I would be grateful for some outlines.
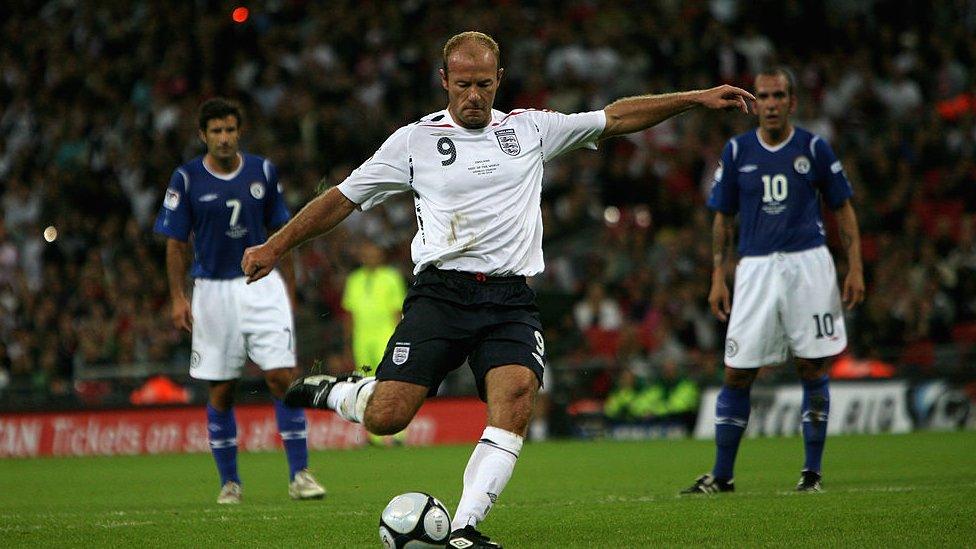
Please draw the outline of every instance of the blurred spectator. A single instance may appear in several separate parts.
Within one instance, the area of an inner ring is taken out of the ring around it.
[[[636,2],[437,4],[427,1],[366,4],[341,0],[324,10],[303,2],[262,2],[251,7],[257,16],[237,26],[222,3],[164,4],[142,0],[123,4],[54,1],[10,4],[0,9],[0,237],[0,378],[11,378],[3,396],[53,397],[85,387],[91,401],[120,379],[73,385],[98,372],[159,371],[185,362],[188,351],[167,321],[163,252],[148,230],[172,166],[200,153],[193,110],[203,99],[220,94],[240,99],[248,113],[244,145],[275,158],[294,210],[319,192],[319,180],[336,185],[396,128],[444,105],[437,75],[442,40],[474,20],[501,43],[503,65],[513,65],[496,103],[503,110],[520,107],[580,110],[599,108],[620,95],[665,92],[721,80],[751,88],[754,71],[771,62],[787,63],[798,75],[802,125],[831,141],[852,181],[862,225],[868,301],[851,315],[851,351],[859,358],[879,358],[903,375],[928,375],[962,368],[945,348],[964,343],[976,316],[976,252],[972,234],[976,203],[976,53],[971,2],[909,3],[897,13],[876,2],[792,2],[787,10],[735,1],[698,3]],[[568,319],[559,350],[550,353],[552,368],[581,368],[557,382],[602,388],[596,369],[625,360],[647,370],[677,360],[691,378],[714,373],[725,328],[702,314],[710,261],[710,224],[702,203],[725,140],[751,124],[747,117],[721,119],[691,112],[641,134],[607,143],[601,152],[572,155],[547,166],[542,204],[548,270],[534,281],[549,326]],[[358,215],[332,234],[298,250],[300,353],[344,369],[341,311],[342,284],[357,261],[347,242],[366,238],[389,250],[388,262],[407,273],[415,219],[409,195],[378,212]],[[47,224],[58,230],[50,242],[41,237]]]
[[[618,374],[613,390],[607,395],[604,405],[604,414],[611,420],[617,422],[635,421],[639,418],[634,406],[638,396],[643,387],[637,376],[630,369],[624,369]]]
[[[618,303],[605,295],[604,286],[596,281],[588,284],[586,296],[574,306],[573,315],[577,327],[584,335],[590,350],[596,354],[612,357],[616,354],[619,343],[620,331],[623,324],[623,317]]]
[[[633,422],[652,423],[660,425],[678,425],[690,431],[693,427],[698,409],[699,391],[697,383],[683,375],[677,363],[669,360],[662,364],[659,377],[649,384],[645,382],[629,369],[623,369],[617,377],[614,387],[604,402],[604,415],[613,422]]]
[[[689,433],[693,428],[698,409],[699,391],[696,382],[683,375],[676,361],[668,360],[662,364],[659,377],[639,394],[634,405],[635,410],[640,417],[653,419],[659,423],[665,423],[683,426]]]

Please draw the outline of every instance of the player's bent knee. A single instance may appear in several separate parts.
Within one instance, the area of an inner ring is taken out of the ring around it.
[[[368,405],[363,420],[363,424],[367,431],[375,435],[393,435],[405,429],[413,417],[398,409],[392,408]]]
[[[488,422],[490,426],[497,427],[524,436],[533,410],[534,400],[539,387],[539,383],[534,372],[526,367],[518,365],[512,365],[492,369],[486,377],[488,408]]]
[[[521,401],[532,402],[539,387],[539,383],[535,373],[527,367],[519,365],[509,365],[492,369],[486,377],[487,392],[490,400],[514,403]]]
[[[362,423],[368,432],[377,435],[386,435],[395,434],[406,428],[425,400],[428,390],[426,386],[406,382],[388,380],[377,382],[363,412]]]

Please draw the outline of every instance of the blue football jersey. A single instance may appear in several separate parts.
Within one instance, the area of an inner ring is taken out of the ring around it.
[[[195,278],[228,279],[244,276],[240,266],[244,250],[248,247],[263,243],[267,238],[267,228],[277,229],[286,223],[290,217],[274,165],[268,160],[258,156],[242,153],[242,164],[236,173],[225,176],[215,174],[206,169],[202,155],[184,164],[173,173],[154,227],[155,232],[185,242],[193,234],[194,259],[190,275]]]
[[[769,147],[759,140],[758,129],[735,137],[724,148],[707,204],[710,209],[739,217],[739,255],[744,256],[766,255],[775,252],[790,252],[804,250],[825,245],[825,232],[820,211],[821,195],[832,210],[838,208],[854,194],[840,163],[828,144],[822,138],[796,126],[793,135],[777,147]]]

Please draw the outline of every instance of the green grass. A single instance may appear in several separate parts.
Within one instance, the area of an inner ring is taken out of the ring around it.
[[[513,478],[482,529],[507,547],[796,546],[893,547],[976,546],[976,432],[834,437],[828,440],[824,494],[798,494],[792,491],[803,455],[800,438],[745,440],[737,468],[737,493],[710,497],[676,497],[677,492],[710,466],[713,448],[707,441],[601,442],[558,442],[527,445]],[[243,454],[239,462],[245,490],[242,506],[218,508],[216,474],[209,455],[0,460],[0,547],[192,547],[219,546],[288,547],[378,547],[377,516],[391,496],[414,489],[432,492],[453,509],[460,494],[460,478],[471,448],[459,447],[369,449],[314,453],[311,464],[330,492],[324,501],[294,502],[287,498],[285,457],[280,453]]]

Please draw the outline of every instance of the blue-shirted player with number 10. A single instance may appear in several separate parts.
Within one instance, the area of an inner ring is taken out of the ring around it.
[[[707,205],[716,212],[713,227],[714,270],[709,301],[714,315],[729,322],[725,351],[725,380],[716,404],[716,459],[713,471],[700,477],[684,493],[712,493],[733,491],[733,467],[739,443],[747,425],[750,409],[750,388],[760,368],[784,362],[792,352],[803,385],[802,428],[806,458],[797,488],[800,492],[821,490],[821,463],[829,413],[828,359],[842,352],[847,344],[842,304],[834,264],[825,242],[825,232],[820,213],[821,198],[836,214],[842,244],[847,255],[848,270],[843,287],[843,300],[849,308],[863,300],[864,290],[858,226],[851,200],[852,190],[839,161],[825,140],[790,123],[789,116],[796,108],[795,83],[788,69],[779,68],[761,72],[755,80],[759,128],[731,139],[724,149]],[[731,306],[725,268],[731,257],[735,216],[739,216],[739,262],[735,272],[734,302]]]
[[[284,278],[277,272],[256,284],[246,285],[240,265],[245,248],[265,242],[268,229],[277,229],[290,220],[275,167],[268,159],[239,152],[242,114],[238,105],[218,97],[202,104],[199,116],[199,138],[206,144],[207,153],[184,164],[173,173],[154,230],[167,237],[167,271],[172,301],[172,317],[175,327],[192,333],[190,376],[209,382],[208,437],[222,484],[217,503],[233,504],[241,501],[241,484],[237,469],[237,426],[233,408],[235,385],[248,356],[262,369],[273,396],[275,413],[290,469],[289,495],[295,499],[320,499],[326,492],[307,470],[306,418],[303,409],[285,406],[280,399],[297,375],[291,298],[294,294],[294,273],[288,261],[281,262]],[[184,292],[189,235],[193,234],[192,305]]]

